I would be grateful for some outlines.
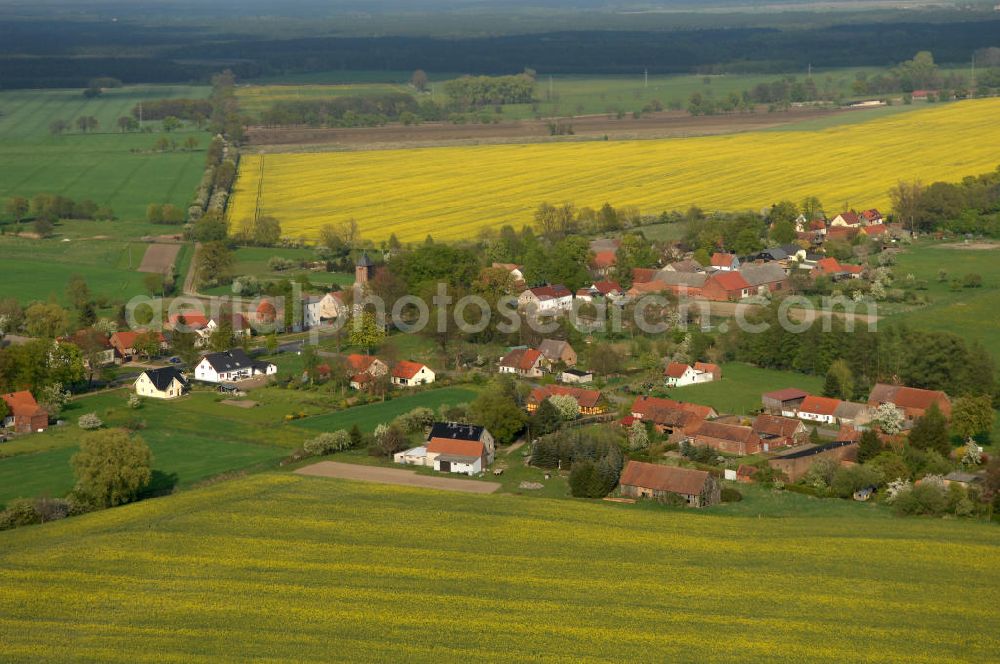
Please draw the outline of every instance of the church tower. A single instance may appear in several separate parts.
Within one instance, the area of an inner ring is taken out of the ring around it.
[[[356,265],[355,276],[355,286],[363,286],[369,282],[373,275],[374,271],[374,264],[365,252],[358,261]]]

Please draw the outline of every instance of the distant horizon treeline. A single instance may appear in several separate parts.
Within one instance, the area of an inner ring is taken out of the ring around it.
[[[974,51],[998,46],[999,19],[944,22],[880,22],[812,27],[650,30],[646,31],[570,31],[485,37],[311,37],[288,39],[174,30],[152,26],[130,26],[126,37],[121,26],[88,24],[85,32],[71,21],[30,23],[0,22],[0,34],[10,38],[0,44],[0,88],[85,87],[96,77],[113,77],[125,83],[170,83],[207,81],[223,61],[240,79],[334,70],[465,72],[494,75],[514,75],[528,68],[555,74],[690,73],[787,73],[808,68],[877,67],[895,66],[921,50],[933,51],[942,63],[969,63]],[[136,55],[116,56],[115,47],[139,43],[147,46]],[[850,34],[850,46],[845,49],[845,34]]]

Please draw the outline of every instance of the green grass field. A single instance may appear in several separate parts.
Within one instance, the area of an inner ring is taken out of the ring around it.
[[[798,373],[769,369],[764,369],[741,363],[729,363],[722,365],[723,377],[720,381],[669,389],[670,397],[679,400],[713,406],[719,413],[746,414],[761,409],[761,394],[784,388],[793,387],[801,389],[813,394],[821,394],[824,380],[822,376],[810,376]]]
[[[786,661],[993,662],[1000,644],[1000,615],[989,608],[1000,587],[1000,535],[995,527],[969,522],[890,518],[884,511],[845,503],[851,510],[775,519],[746,515],[740,504],[707,512],[502,495],[472,495],[273,474],[265,474],[60,522],[0,533],[0,566],[5,582],[0,598],[0,658],[7,662],[86,660],[113,662],[249,661],[490,661],[573,662],[624,661]]]
[[[63,414],[66,425],[4,445],[0,459],[0,504],[17,497],[62,496],[73,486],[73,475],[69,460],[77,450],[81,431],[75,423],[84,413],[95,412],[109,426],[121,425],[133,417],[142,419],[147,427],[138,433],[149,444],[154,456],[153,470],[159,472],[160,484],[169,476],[178,486],[187,486],[222,473],[276,461],[286,455],[289,449],[300,445],[308,436],[304,433],[282,425],[279,412],[288,412],[279,405],[263,412],[221,404],[212,392],[197,392],[177,401],[146,400],[142,409],[134,411],[126,407],[127,390],[116,391],[78,399]]]
[[[143,285],[144,274],[136,271],[148,246],[148,243],[121,241],[112,226],[108,226],[106,235],[70,238],[63,242],[59,237],[42,240],[11,236],[0,236],[0,297],[15,297],[23,303],[55,297],[58,302],[67,305],[66,284],[73,275],[82,275],[95,296],[126,300],[136,295],[146,294]],[[57,227],[57,232],[73,224],[66,221]],[[90,222],[89,226],[96,226],[99,222]]]
[[[239,247],[235,250],[233,272],[236,276],[251,275],[263,280],[293,279],[302,275],[308,276],[310,283],[320,287],[336,285],[342,288],[354,284],[354,274],[308,270],[299,268],[277,272],[270,269],[268,262],[271,257],[280,257],[298,261],[317,261],[315,250],[305,248]],[[232,295],[232,286],[225,285],[204,290],[205,294],[214,295]]]
[[[685,108],[692,93],[720,99],[734,92],[739,94],[761,83],[770,83],[791,75],[800,81],[806,80],[805,72],[762,75],[652,75],[646,80],[641,70],[632,75],[537,75],[536,104],[506,104],[501,115],[505,121],[541,117],[628,113],[641,110],[654,99],[667,107],[673,102]],[[317,72],[304,75],[262,79],[237,89],[242,110],[257,115],[276,101],[343,96],[360,96],[393,92],[415,94],[409,83],[411,72]],[[882,71],[875,68],[815,70],[813,76],[817,89],[850,98],[856,97],[851,88],[857,72],[862,71],[872,74]],[[430,90],[425,96],[443,104],[448,101],[442,82],[458,75],[437,74],[432,76]],[[865,114],[903,111],[914,106],[858,113]],[[846,120],[838,119],[825,122],[838,123]]]
[[[947,243],[919,242],[899,255],[894,272],[898,281],[903,282],[908,274],[913,274],[917,280],[926,281],[929,304],[920,307],[891,305],[880,306],[880,313],[890,319],[904,320],[915,328],[954,333],[969,341],[977,341],[994,354],[995,359],[1000,363],[1000,243],[991,249],[963,249],[961,244]],[[951,289],[950,280],[961,279],[968,273],[980,274],[983,281],[983,287]],[[938,270],[946,271],[946,281],[938,281]]]
[[[370,404],[296,421],[295,427],[313,431],[332,431],[340,429],[349,429],[355,425],[364,431],[373,431],[378,424],[388,422],[397,416],[419,407],[424,407],[436,410],[442,405],[449,404],[468,403],[476,398],[477,394],[473,389],[454,387],[448,387],[437,389],[427,390],[414,395],[398,396],[389,401]]]
[[[51,193],[78,199],[89,198],[101,205],[110,205],[121,220],[134,223],[143,220],[148,203],[172,203],[186,209],[202,174],[204,155],[210,136],[207,132],[183,129],[168,135],[179,142],[192,135],[200,141],[200,148],[191,152],[152,153],[152,144],[162,135],[158,122],[146,123],[155,133],[118,133],[116,123],[118,117],[128,115],[138,101],[159,98],[199,98],[207,96],[210,88],[191,86],[131,86],[106,91],[101,97],[89,100],[84,98],[79,90],[24,90],[0,92],[0,199],[15,195],[30,197],[38,193]],[[96,132],[84,134],[74,128],[60,137],[49,134],[50,123],[56,120],[72,121],[81,116],[95,116],[101,124]]]

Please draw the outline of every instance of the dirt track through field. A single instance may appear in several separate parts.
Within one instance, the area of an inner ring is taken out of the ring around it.
[[[139,272],[166,274],[170,273],[172,267],[181,248],[181,244],[168,244],[154,243],[149,245],[138,268]]]
[[[486,482],[421,475],[414,471],[324,461],[293,471],[300,475],[364,481],[462,492],[487,494],[496,492],[501,485],[495,482]]]
[[[786,112],[692,116],[683,111],[670,111],[650,114],[639,118],[628,117],[619,119],[605,115],[578,116],[560,121],[573,126],[573,136],[552,137],[548,120],[524,120],[494,124],[454,124],[430,122],[419,125],[390,124],[380,127],[345,128],[277,127],[253,126],[248,131],[249,143],[263,152],[296,151],[307,149],[329,149],[352,150],[404,148],[420,146],[564,140],[581,140],[683,137],[732,133],[765,129],[837,114],[851,113],[851,109],[815,108],[795,108]]]

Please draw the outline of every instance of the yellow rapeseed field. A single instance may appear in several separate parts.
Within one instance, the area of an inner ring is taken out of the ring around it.
[[[648,214],[697,205],[708,210],[758,209],[780,199],[798,200],[814,194],[832,211],[847,203],[857,207],[888,206],[888,189],[900,179],[951,180],[995,169],[1000,161],[1000,99],[983,99],[939,105],[856,124],[842,125],[816,131],[777,131],[678,139],[426,148],[401,150],[249,155],[243,159],[230,217],[235,224],[254,214],[261,185],[261,213],[279,217],[286,235],[314,237],[322,225],[356,218],[364,237],[378,241],[394,233],[403,241],[422,240],[428,233],[441,240],[474,237],[480,229],[510,223],[518,227],[531,221],[533,211],[542,201],[598,207],[606,201],[616,206],[635,205]]]
[[[0,661],[203,662],[237,661],[458,662],[553,662],[866,661],[920,663],[995,661],[1000,643],[998,530],[985,523],[893,518],[877,508],[841,503],[825,510],[799,496],[805,515],[762,519],[736,504],[710,513],[509,495],[475,496],[270,473],[55,523],[0,533]]]

